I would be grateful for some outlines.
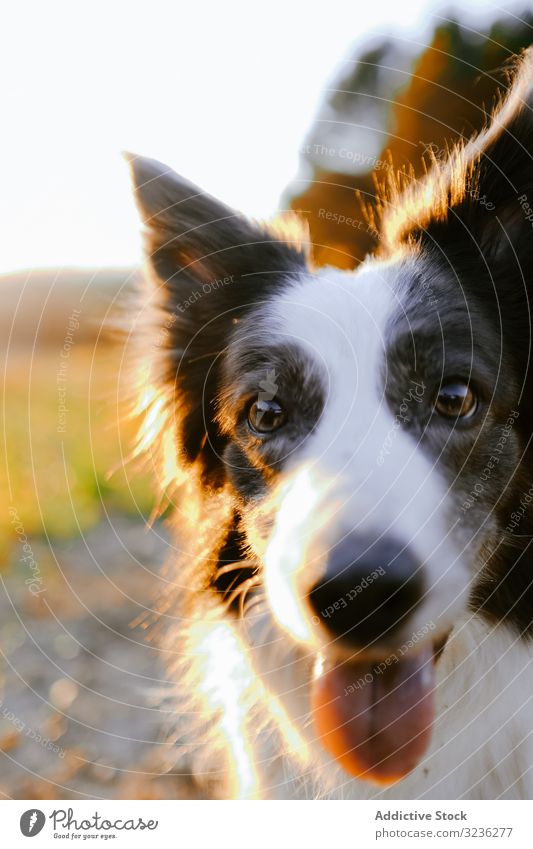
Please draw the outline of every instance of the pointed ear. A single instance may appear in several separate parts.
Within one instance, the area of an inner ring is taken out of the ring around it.
[[[509,74],[512,81],[498,108],[489,116],[486,129],[465,145],[455,147],[443,161],[432,157],[428,174],[421,181],[411,181],[403,193],[401,183],[393,180],[383,215],[382,232],[384,247],[393,248],[403,242],[446,243],[481,259],[490,272],[507,263],[514,265],[522,259],[533,267],[533,65],[533,48],[529,48],[515,63],[515,72]]]
[[[506,261],[523,254],[526,240],[529,253],[533,237],[533,51],[529,49],[523,56],[509,94],[494,114],[487,129],[465,148],[466,163],[464,210],[467,223],[471,226],[487,259]]]
[[[145,229],[145,248],[149,263],[158,278],[179,296],[187,297],[187,290],[198,284],[207,286],[212,282],[231,276],[241,278],[248,274],[264,274],[294,269],[303,265],[305,258],[300,238],[289,245],[286,239],[277,237],[267,228],[254,223],[175,173],[172,169],[154,160],[126,154],[131,169],[136,201]],[[241,292],[244,299],[253,294]]]
[[[290,284],[306,267],[306,257],[301,243],[249,220],[177,175],[169,168],[153,160],[129,156],[136,200],[144,226],[147,261],[156,286],[157,308],[145,322],[156,335],[155,344],[150,345],[152,361],[157,361],[157,391],[169,400],[173,408],[171,419],[176,428],[181,463],[198,463],[205,481],[219,486],[225,478],[223,459],[225,439],[216,422],[216,402],[220,388],[224,352],[239,320],[273,293]],[[158,327],[153,327],[154,317]]]

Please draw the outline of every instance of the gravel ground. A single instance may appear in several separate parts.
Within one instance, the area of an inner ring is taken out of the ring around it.
[[[163,798],[192,798],[197,794],[191,780],[167,771],[168,752],[161,739],[165,716],[159,708],[157,692],[166,684],[160,652],[147,641],[146,632],[132,625],[161,586],[160,568],[170,549],[163,527],[147,530],[140,524],[120,517],[101,524],[85,536],[69,542],[30,538],[31,555],[21,542],[15,546],[7,572],[0,576],[0,650],[3,656],[0,671],[0,792],[4,798]]]

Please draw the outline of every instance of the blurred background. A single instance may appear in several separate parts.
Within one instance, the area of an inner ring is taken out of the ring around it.
[[[165,689],[164,656],[139,624],[168,579],[162,566],[173,554],[163,518],[148,526],[153,505],[150,464],[132,456],[136,420],[124,398],[128,384],[127,349],[107,328],[126,303],[141,273],[139,228],[121,151],[126,149],[163,160],[213,194],[254,217],[268,217],[283,209],[295,209],[309,223],[315,262],[354,269],[379,243],[379,234],[362,212],[361,202],[371,210],[378,186],[393,168],[411,167],[415,176],[423,172],[422,154],[443,157],[448,144],[481,128],[505,78],[504,68],[510,57],[533,42],[533,3],[506,2],[504,9],[481,0],[468,0],[455,7],[430,0],[371,3],[272,2],[263,6],[243,2],[180,4],[155,1],[149,4],[25,2],[3,9],[1,30],[0,147],[0,358],[2,374],[2,459],[0,467],[0,795],[6,798],[189,798],[198,792],[187,776],[176,774],[162,738],[166,715],[159,698]]]

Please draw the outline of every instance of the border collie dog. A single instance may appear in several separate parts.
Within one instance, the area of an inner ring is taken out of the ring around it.
[[[258,798],[533,799],[533,474],[533,373],[531,365],[533,270],[533,52],[524,53],[510,89],[483,132],[430,166],[423,180],[394,177],[381,203],[380,250],[353,272],[311,267],[304,233],[293,218],[269,227],[249,220],[154,161],[130,156],[136,199],[144,225],[150,283],[139,318],[144,344],[141,447],[157,454],[161,484],[173,502],[175,537],[172,570],[158,614],[162,643],[170,661],[176,721],[169,735],[180,772],[190,770],[209,796]]]

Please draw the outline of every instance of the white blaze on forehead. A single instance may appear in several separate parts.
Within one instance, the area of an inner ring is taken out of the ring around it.
[[[430,405],[432,390],[421,381],[406,379],[407,385],[394,386],[394,397],[401,400],[397,409],[391,409],[385,393],[389,323],[402,308],[395,295],[399,276],[406,273],[402,265],[370,262],[355,274],[326,269],[288,289],[268,306],[280,343],[289,341],[300,347],[309,363],[309,372],[320,374],[325,385],[325,401],[320,420],[302,450],[295,454],[294,462],[311,461],[324,472],[344,478],[351,495],[359,488],[364,488],[361,500],[371,505],[374,498],[383,499],[390,507],[398,495],[390,485],[408,463],[410,479],[432,477],[434,491],[441,499],[444,489],[444,482],[440,472],[405,428],[406,413],[421,404]],[[404,488],[395,506],[401,508],[411,487]]]
[[[383,379],[385,372],[385,330],[388,321],[397,307],[393,287],[394,276],[400,273],[397,265],[370,263],[357,273],[346,273],[329,267],[292,286],[270,304],[268,312],[283,341],[290,341],[301,346],[310,359],[310,366],[316,364],[327,382],[326,415],[322,424],[326,426],[335,420],[336,432],[344,420],[351,419],[354,426],[359,423],[359,437],[370,419],[376,415],[383,402]]]
[[[366,386],[365,376],[375,375],[376,358],[383,356],[384,345],[383,338],[386,323],[394,308],[395,301],[392,284],[393,274],[398,272],[397,267],[372,263],[357,273],[349,273],[327,268],[296,283],[272,301],[269,311],[283,335],[310,348],[331,374],[349,379],[353,391],[353,377]]]
[[[304,467],[307,485],[317,487],[313,498],[294,500],[292,486],[278,509],[278,518],[265,556],[267,592],[273,586],[279,603],[281,586],[292,595],[297,584],[303,594],[307,593],[323,568],[328,550],[346,534],[356,532],[375,539],[389,533],[411,547],[427,574],[428,600],[411,619],[413,626],[433,621],[437,624],[461,602],[469,581],[448,523],[447,487],[439,468],[398,420],[398,412],[391,409],[385,396],[387,325],[401,307],[395,297],[396,277],[405,272],[399,264],[370,263],[353,275],[328,268],[292,286],[270,303],[268,313],[281,344],[289,340],[303,349],[314,374],[318,369],[328,385],[321,419],[287,471],[297,487]],[[430,403],[431,388],[417,386],[396,387],[395,395],[405,395],[408,404]],[[304,626],[302,609],[299,616],[278,617],[300,640]],[[296,634],[295,623],[298,617],[301,627]]]

